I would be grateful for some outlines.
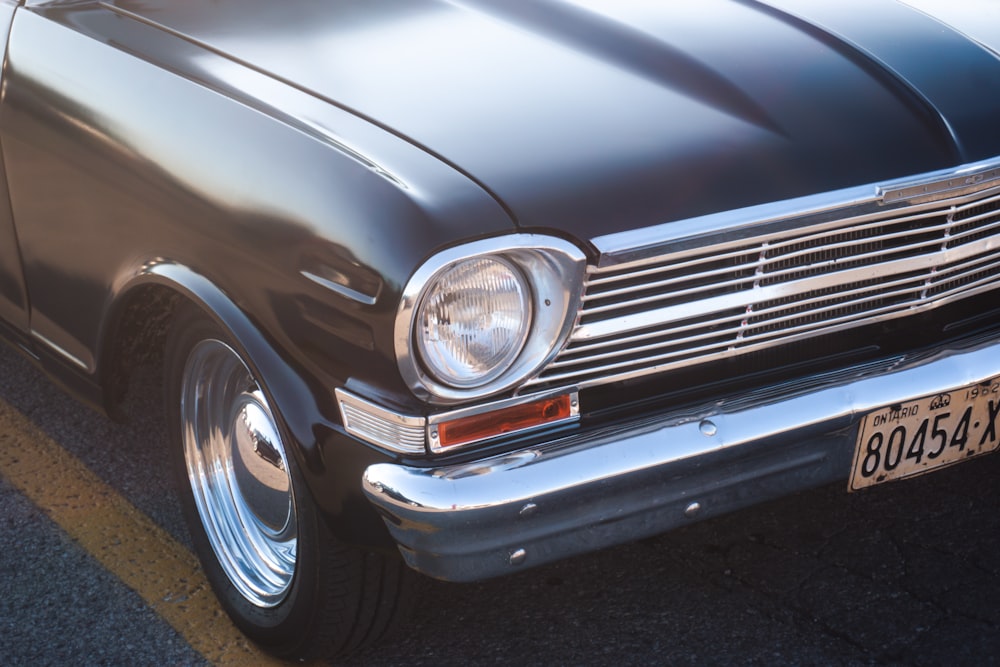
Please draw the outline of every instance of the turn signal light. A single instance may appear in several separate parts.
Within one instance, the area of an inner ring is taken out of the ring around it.
[[[437,436],[436,441],[432,441],[432,449],[440,450],[555,423],[575,418],[578,414],[577,400],[575,395],[568,394],[560,396],[546,398],[493,411],[455,419],[437,424],[436,431]]]

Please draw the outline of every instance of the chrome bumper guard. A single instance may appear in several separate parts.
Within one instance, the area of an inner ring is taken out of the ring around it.
[[[790,385],[784,392],[713,405],[702,414],[657,417],[628,425],[563,436],[538,446],[465,464],[428,468],[379,463],[368,468],[363,481],[365,493],[381,512],[408,565],[430,576],[455,582],[482,579],[644,537],[790,493],[848,477],[860,418],[878,408],[1000,377],[1000,340],[969,348],[831,375],[823,385]]]

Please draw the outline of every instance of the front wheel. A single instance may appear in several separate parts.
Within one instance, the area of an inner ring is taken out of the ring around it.
[[[309,659],[347,653],[379,640],[404,614],[412,576],[399,559],[365,552],[338,543],[319,515],[263,388],[225,334],[195,307],[185,305],[172,323],[166,350],[166,399],[173,458],[183,508],[198,556],[223,607],[245,634],[270,652],[283,657]]]

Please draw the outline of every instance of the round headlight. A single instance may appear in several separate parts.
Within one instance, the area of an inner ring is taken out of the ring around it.
[[[484,256],[458,262],[441,271],[426,291],[417,311],[415,337],[421,359],[427,371],[439,382],[453,387],[468,388],[486,384],[508,369],[521,352],[530,329],[532,313],[530,289],[520,271],[511,262],[496,256]]]

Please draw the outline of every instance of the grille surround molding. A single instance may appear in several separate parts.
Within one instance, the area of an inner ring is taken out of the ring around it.
[[[1000,287],[1000,162],[999,158],[952,170],[696,218],[592,240],[600,255],[597,264],[588,266],[582,307],[567,344],[545,369],[523,389],[560,386],[590,387],[714,361],[922,312]]]

